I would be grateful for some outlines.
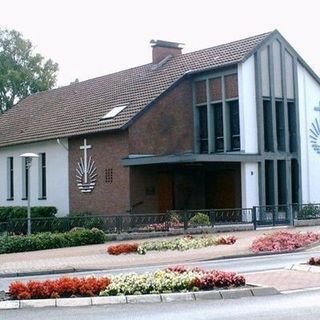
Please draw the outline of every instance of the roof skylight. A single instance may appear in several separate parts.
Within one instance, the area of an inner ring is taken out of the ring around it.
[[[100,120],[100,121],[105,120],[113,119],[116,116],[123,110],[128,106],[126,105],[121,105],[123,106],[119,106],[115,107],[105,114]]]

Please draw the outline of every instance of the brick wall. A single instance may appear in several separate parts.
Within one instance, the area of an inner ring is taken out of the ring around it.
[[[129,148],[130,154],[148,154],[163,155],[190,152],[193,150],[193,124],[192,101],[192,90],[191,81],[187,80],[176,87],[154,105],[136,121],[133,124],[129,129]]]
[[[88,135],[83,137],[71,138],[69,141],[69,162],[70,208],[70,212],[91,212],[97,214],[116,214],[125,213],[130,208],[129,195],[129,168],[126,168],[121,165],[121,158],[128,156],[128,137],[127,132],[120,132],[118,133],[102,133],[98,135]],[[95,189],[90,193],[81,193],[77,186],[76,177],[76,170],[80,157],[83,157],[83,150],[79,150],[85,137],[88,143],[93,147],[88,151],[88,155],[92,157],[97,168],[97,179]],[[108,182],[106,182],[106,169],[113,169],[112,170],[112,183],[110,177],[110,170],[109,171]]]

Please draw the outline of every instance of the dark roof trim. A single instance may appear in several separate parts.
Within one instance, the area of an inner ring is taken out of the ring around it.
[[[196,163],[203,162],[201,163],[212,162],[253,162],[261,161],[261,155],[255,154],[246,154],[236,153],[232,154],[220,153],[218,154],[188,154],[174,155],[152,156],[146,156],[122,159],[121,162],[123,166],[135,166],[144,165],[167,164],[192,163]]]
[[[280,38],[293,53],[297,56],[297,60],[305,67],[312,77],[316,80],[319,85],[320,83],[320,79],[319,77],[306,62],[300,55],[291,45],[282,35],[276,28],[272,33],[271,33],[249,53],[245,56],[241,62],[242,62],[246,61],[249,57],[256,53],[256,52],[270,41],[276,38]]]
[[[161,98],[167,94],[176,87],[184,80],[196,75],[212,71],[214,71],[222,69],[233,66],[237,66],[237,62],[231,62],[233,63],[229,63],[215,67],[210,67],[199,70],[192,70],[188,71],[179,78],[172,83],[169,87],[148,104],[139,112],[133,117],[123,126],[120,129],[125,130],[130,126],[137,120],[146,112],[156,104]]]

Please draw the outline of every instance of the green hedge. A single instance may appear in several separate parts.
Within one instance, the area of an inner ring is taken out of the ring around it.
[[[76,228],[66,233],[45,233],[33,234],[29,236],[9,236],[0,238],[0,253],[7,253],[20,252],[40,250],[56,248],[68,247],[104,243],[105,241],[105,233],[98,229],[94,228],[90,230],[81,228]]]
[[[7,222],[11,219],[20,219],[27,218],[27,207],[23,206],[12,206],[10,207],[0,207],[0,222]],[[54,218],[57,212],[57,208],[52,206],[38,206],[36,207],[31,207],[31,217],[33,218],[37,218],[41,217],[46,218]]]

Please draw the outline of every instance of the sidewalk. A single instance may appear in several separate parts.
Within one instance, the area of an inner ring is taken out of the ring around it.
[[[205,260],[236,256],[249,255],[253,253],[250,250],[250,245],[255,238],[263,234],[274,232],[274,229],[237,232],[228,233],[236,236],[238,240],[234,245],[221,245],[210,247],[185,251],[167,251],[157,252],[153,251],[149,252],[145,255],[131,254],[126,255],[112,256],[106,253],[107,246],[119,242],[109,242],[104,244],[76,247],[55,249],[20,253],[4,254],[0,255],[0,276],[4,277],[15,274],[25,274],[39,272],[43,273],[57,271],[89,270],[110,269],[146,265],[169,264],[183,264],[184,262]],[[319,232],[319,227],[304,227],[292,229],[295,231],[308,231]],[[147,240],[137,240],[136,242],[142,242]],[[151,241],[156,241],[154,237]],[[215,234],[218,236],[223,234]]]

